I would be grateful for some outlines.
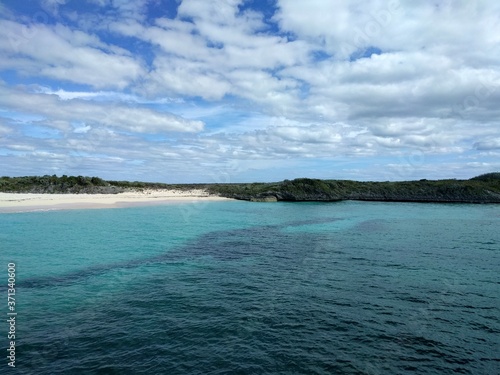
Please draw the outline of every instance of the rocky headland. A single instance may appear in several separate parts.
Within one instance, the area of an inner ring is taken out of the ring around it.
[[[477,203],[500,203],[500,173],[491,173],[466,180],[426,180],[395,182],[362,182],[346,180],[324,180],[303,178],[275,183],[233,184],[221,184],[210,186],[209,190],[222,196],[236,199],[267,202],[278,201],[332,201],[351,200],[374,201],[415,202]]]

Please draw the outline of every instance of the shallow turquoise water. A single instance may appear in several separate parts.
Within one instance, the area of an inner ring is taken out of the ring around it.
[[[17,374],[135,374],[456,374],[500,374],[500,207],[495,205],[448,205],[356,202],[326,203],[252,203],[235,201],[104,210],[59,211],[0,215],[1,264],[17,263]],[[7,276],[0,289],[5,297]],[[0,368],[8,369],[6,362]]]

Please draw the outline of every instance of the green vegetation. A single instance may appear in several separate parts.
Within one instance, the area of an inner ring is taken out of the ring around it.
[[[61,177],[45,175],[45,176],[10,177],[0,177],[0,191],[5,192],[41,193],[83,193],[104,192],[115,193],[120,192],[120,189],[115,187],[98,177],[68,176],[64,175]]]
[[[328,201],[351,200],[390,201],[493,203],[500,203],[500,173],[496,172],[478,176],[468,180],[428,180],[393,182],[362,182],[346,180],[325,180],[302,178],[272,183],[233,183],[211,184],[173,184],[120,181],[106,181],[98,177],[70,176],[56,176],[0,177],[0,192],[56,193],[118,193],[128,191],[140,191],[146,189],[177,189],[182,190],[205,189],[212,194],[237,199],[259,201]]]
[[[468,180],[439,180],[433,181],[427,180],[395,182],[362,182],[346,180],[323,180],[302,178],[291,181],[287,180],[277,183],[241,184],[226,184],[210,185],[208,190],[212,193],[227,197],[248,200],[264,200],[270,197],[274,197],[278,200],[285,201],[327,201],[350,200],[386,201],[440,202],[493,203],[500,203],[500,179],[490,177],[498,174],[492,173],[485,177]]]
[[[494,180],[500,180],[500,172],[495,172],[493,173],[489,173],[480,175],[473,178],[471,180],[489,181]]]
[[[195,188],[198,185],[171,185],[159,183],[155,183],[119,181],[106,181],[98,177],[70,176],[63,175],[61,177],[45,175],[45,176],[7,177],[0,177],[0,192],[30,193],[64,193],[91,194],[98,193],[113,194],[128,191],[140,191],[146,189],[179,189],[183,190]]]

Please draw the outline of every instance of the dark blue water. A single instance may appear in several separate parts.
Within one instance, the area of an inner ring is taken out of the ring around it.
[[[6,272],[7,262],[17,263],[17,306],[16,369],[10,371],[5,358],[0,365],[0,373],[35,374],[462,374],[500,374],[500,205],[449,205],[351,202],[333,203],[273,203],[215,202],[196,205],[29,213],[0,215],[1,265]],[[7,348],[7,323],[3,323],[2,348]],[[0,290],[6,301],[7,275]],[[8,312],[4,302],[2,316]]]

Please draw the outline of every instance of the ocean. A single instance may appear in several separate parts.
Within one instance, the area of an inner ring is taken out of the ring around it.
[[[238,201],[222,201],[111,209],[52,211],[0,215],[1,268],[0,293],[2,300],[2,374],[400,374],[500,374],[500,205],[487,205],[362,202],[310,203],[254,203]],[[15,368],[9,366],[7,287],[9,263],[15,265]]]

